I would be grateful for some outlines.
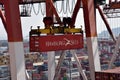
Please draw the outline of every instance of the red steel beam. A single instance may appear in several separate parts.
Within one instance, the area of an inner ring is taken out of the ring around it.
[[[3,4],[4,2],[4,0],[0,0],[0,3]]]
[[[52,3],[50,5],[50,0],[46,0],[46,17],[53,17],[53,13],[51,5]]]
[[[96,37],[97,36],[97,31],[96,31],[96,23],[95,23],[95,11],[94,11],[94,6],[91,5],[89,5],[90,4],[90,1],[92,1],[92,0],[89,0],[89,2],[87,0],[82,0],[83,3],[83,13],[84,13],[85,31],[86,32],[86,37]],[[89,4],[88,3],[89,3]]]
[[[51,6],[52,10],[55,15],[58,22],[61,22],[60,18],[53,4],[53,0],[48,0]]]
[[[119,9],[120,7],[120,2],[111,2],[110,7],[108,8],[113,9]]]
[[[88,53],[89,59],[88,58],[89,62],[90,74],[91,80],[95,80],[95,71],[100,71],[101,70],[100,66],[100,62],[98,49],[97,36],[96,22],[95,9],[94,0],[82,0],[83,5],[83,9],[84,21],[85,25],[86,39],[88,51],[89,55]]]
[[[21,24],[20,15],[19,8],[19,4],[18,0],[4,0],[5,15],[6,19],[6,23],[7,33],[9,45],[10,61],[10,68],[11,76],[11,80],[26,80],[25,71],[24,55],[23,42],[22,31]]]
[[[74,10],[72,16],[72,22],[70,26],[73,27],[74,27],[75,22],[76,20],[77,14],[81,5],[81,0],[77,0]]]
[[[113,40],[114,41],[116,42],[115,38],[110,27],[110,26],[107,21],[102,11],[99,6],[98,4],[97,7],[97,8],[104,22],[109,33]]]
[[[19,5],[19,4],[17,0],[12,1],[14,0],[6,0],[4,1],[5,13],[6,19],[6,23],[7,27],[6,25],[8,36],[8,41],[10,42],[14,42],[23,41],[22,35],[21,22],[20,18]]]

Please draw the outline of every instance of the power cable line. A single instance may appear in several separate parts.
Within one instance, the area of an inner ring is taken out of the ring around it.
[[[75,0],[70,1],[72,0],[67,0],[67,4],[69,13],[73,13],[73,10],[75,6]],[[71,6],[71,10],[70,7],[70,5]],[[71,1],[71,5],[70,4]]]
[[[58,13],[60,14],[62,12],[63,8],[63,1],[58,1],[61,2],[61,9],[59,11],[58,8],[58,4],[60,4],[60,3],[55,2],[55,6]]]
[[[46,11],[45,4],[46,3],[41,4],[43,3],[40,3],[41,13],[44,17]],[[43,9],[42,7],[43,4]],[[44,11],[43,12],[43,10],[44,10]]]
[[[37,15],[39,14],[40,8],[40,2],[38,5],[38,10],[36,12],[35,6],[36,5],[32,4],[34,14]]]
[[[63,13],[66,14],[67,12],[67,2],[65,1],[63,1]],[[65,10],[65,8],[66,8],[66,9]]]

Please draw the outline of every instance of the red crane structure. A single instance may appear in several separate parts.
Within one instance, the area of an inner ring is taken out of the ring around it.
[[[104,15],[105,13],[107,17],[110,18],[116,18],[120,17],[120,1],[118,0],[114,0],[116,1],[109,0],[109,3],[107,4],[103,7]]]
[[[61,25],[62,24],[63,24],[61,20],[60,19],[59,15],[56,10],[53,4],[53,0],[18,0],[0,0],[0,3],[4,5],[5,11],[5,16],[0,10],[0,16],[1,18],[7,33],[9,45],[10,62],[11,74],[11,80],[26,80],[25,69],[24,57],[23,42],[22,32],[21,25],[20,14],[19,9],[19,5],[21,4],[36,3],[45,2],[46,4],[46,17],[51,17],[56,16],[57,23]],[[74,25],[76,20],[76,17],[80,7],[81,3],[82,3],[84,18],[85,27],[86,37],[88,51],[89,61],[90,71],[90,75],[92,80],[95,80],[95,71],[99,71],[101,70],[100,65],[99,55],[98,50],[97,39],[96,22],[95,9],[94,0],[77,0],[77,2],[74,9],[71,19],[71,23],[69,24],[70,28],[71,29],[75,27]],[[54,23],[51,20],[50,22],[51,18],[50,20],[44,20],[45,25],[45,29],[50,29],[50,25]],[[54,54],[52,54],[52,57],[51,56],[48,58],[51,58],[53,57]],[[52,78],[48,78],[51,80],[53,79],[53,75]],[[111,30],[108,27],[109,31]],[[52,52],[48,53],[51,54],[51,53]],[[48,66],[49,68],[49,63]]]

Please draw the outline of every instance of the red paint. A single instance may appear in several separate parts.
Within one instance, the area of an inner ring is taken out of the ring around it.
[[[82,0],[83,6],[83,11],[84,19],[85,27],[86,37],[97,37],[96,23],[95,18],[95,10],[93,2],[94,4],[94,0]]]
[[[77,15],[79,11],[81,4],[81,0],[77,0],[74,10],[72,16],[72,21],[70,26],[73,27],[74,27]]]
[[[33,52],[49,51],[61,50],[74,49],[78,49],[83,48],[83,36],[80,34],[75,34],[77,35],[73,34],[75,35],[69,34],[65,34],[67,35],[55,35],[41,36],[31,36],[30,39],[30,51]]]
[[[56,21],[57,19],[58,23],[62,23],[61,22],[60,18],[54,6],[53,0],[46,0],[46,17],[52,17],[52,19],[54,14],[56,17]]]
[[[1,2],[3,5],[4,1],[5,0],[0,0],[0,4]]]
[[[19,9],[19,5],[18,0],[4,0],[5,13],[6,21],[6,28],[8,36],[8,42],[18,42],[23,41],[22,30],[21,25],[20,14]]]

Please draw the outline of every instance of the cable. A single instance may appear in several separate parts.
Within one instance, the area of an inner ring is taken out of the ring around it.
[[[74,7],[72,6],[75,6],[75,0],[72,0],[71,5],[71,10],[70,7],[70,0],[67,0],[68,9],[69,13],[73,13],[73,9]]]
[[[58,13],[60,14],[62,12],[63,8],[62,9],[63,3],[64,2],[60,1],[59,2],[63,2],[61,3],[61,7],[60,12],[58,9],[57,2],[55,2],[55,6]],[[60,3],[58,3],[58,4],[59,4]]]
[[[63,12],[65,15],[67,12],[67,1],[65,6],[65,1],[63,1]],[[66,7],[66,11],[64,8],[64,7]]]
[[[46,3],[43,4],[44,8],[43,9],[42,7],[42,3],[40,3],[41,13],[44,17],[46,11],[45,4]],[[45,11],[42,10],[44,9]]]
[[[31,15],[32,9],[32,4],[29,4],[29,11]]]
[[[31,16],[31,11],[30,4],[28,4],[26,5],[27,9],[27,11]]]
[[[38,8],[37,12],[36,12],[34,4],[32,4],[34,14],[37,15],[39,14],[40,6],[39,4],[41,3],[38,4]]]

